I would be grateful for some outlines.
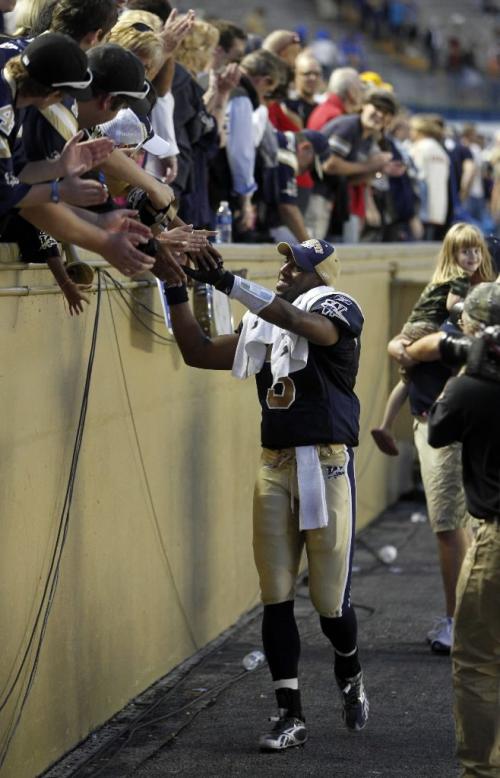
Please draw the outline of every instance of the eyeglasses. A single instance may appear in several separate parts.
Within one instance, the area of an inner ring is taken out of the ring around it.
[[[87,70],[87,74],[88,78],[87,81],[71,81],[52,83],[50,87],[68,87],[79,90],[82,90],[86,88],[92,83],[93,77],[91,71]]]
[[[321,76],[321,72],[317,71],[307,71],[305,72],[297,72],[296,76],[297,75],[307,77],[319,77]]]

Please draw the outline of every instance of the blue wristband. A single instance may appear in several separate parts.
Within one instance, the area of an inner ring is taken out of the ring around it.
[[[59,185],[58,180],[53,180],[51,183],[51,201],[54,203],[58,203],[60,200]]]

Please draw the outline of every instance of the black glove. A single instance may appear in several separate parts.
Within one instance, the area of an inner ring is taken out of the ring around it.
[[[182,268],[188,276],[201,283],[211,284],[218,290],[229,295],[233,287],[235,276],[230,272],[225,270],[221,264],[218,268],[202,269],[195,269],[183,265]]]

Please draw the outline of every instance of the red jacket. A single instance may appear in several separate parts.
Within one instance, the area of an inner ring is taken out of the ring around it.
[[[346,113],[345,106],[341,98],[334,94],[329,94],[325,101],[316,107],[312,112],[307,123],[307,128],[315,130],[320,130],[331,120]]]

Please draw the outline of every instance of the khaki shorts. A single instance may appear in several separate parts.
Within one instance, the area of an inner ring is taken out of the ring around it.
[[[260,580],[263,604],[275,604],[294,599],[296,581],[303,549],[305,547],[308,561],[309,585],[311,600],[318,613],[326,617],[339,617],[350,603],[350,586],[355,516],[355,489],[353,451],[342,445],[327,445],[318,447],[320,461],[324,479],[329,518],[327,527],[300,532],[297,475],[294,449],[273,450],[263,449],[260,468],[257,477],[254,495],[254,556]]]
[[[428,435],[427,422],[419,419],[413,419],[414,439],[420,463],[421,474],[425,493],[430,524],[435,533],[463,528],[470,525],[470,516],[467,511],[462,477],[461,444],[456,443],[437,449],[431,447],[428,442]]]

